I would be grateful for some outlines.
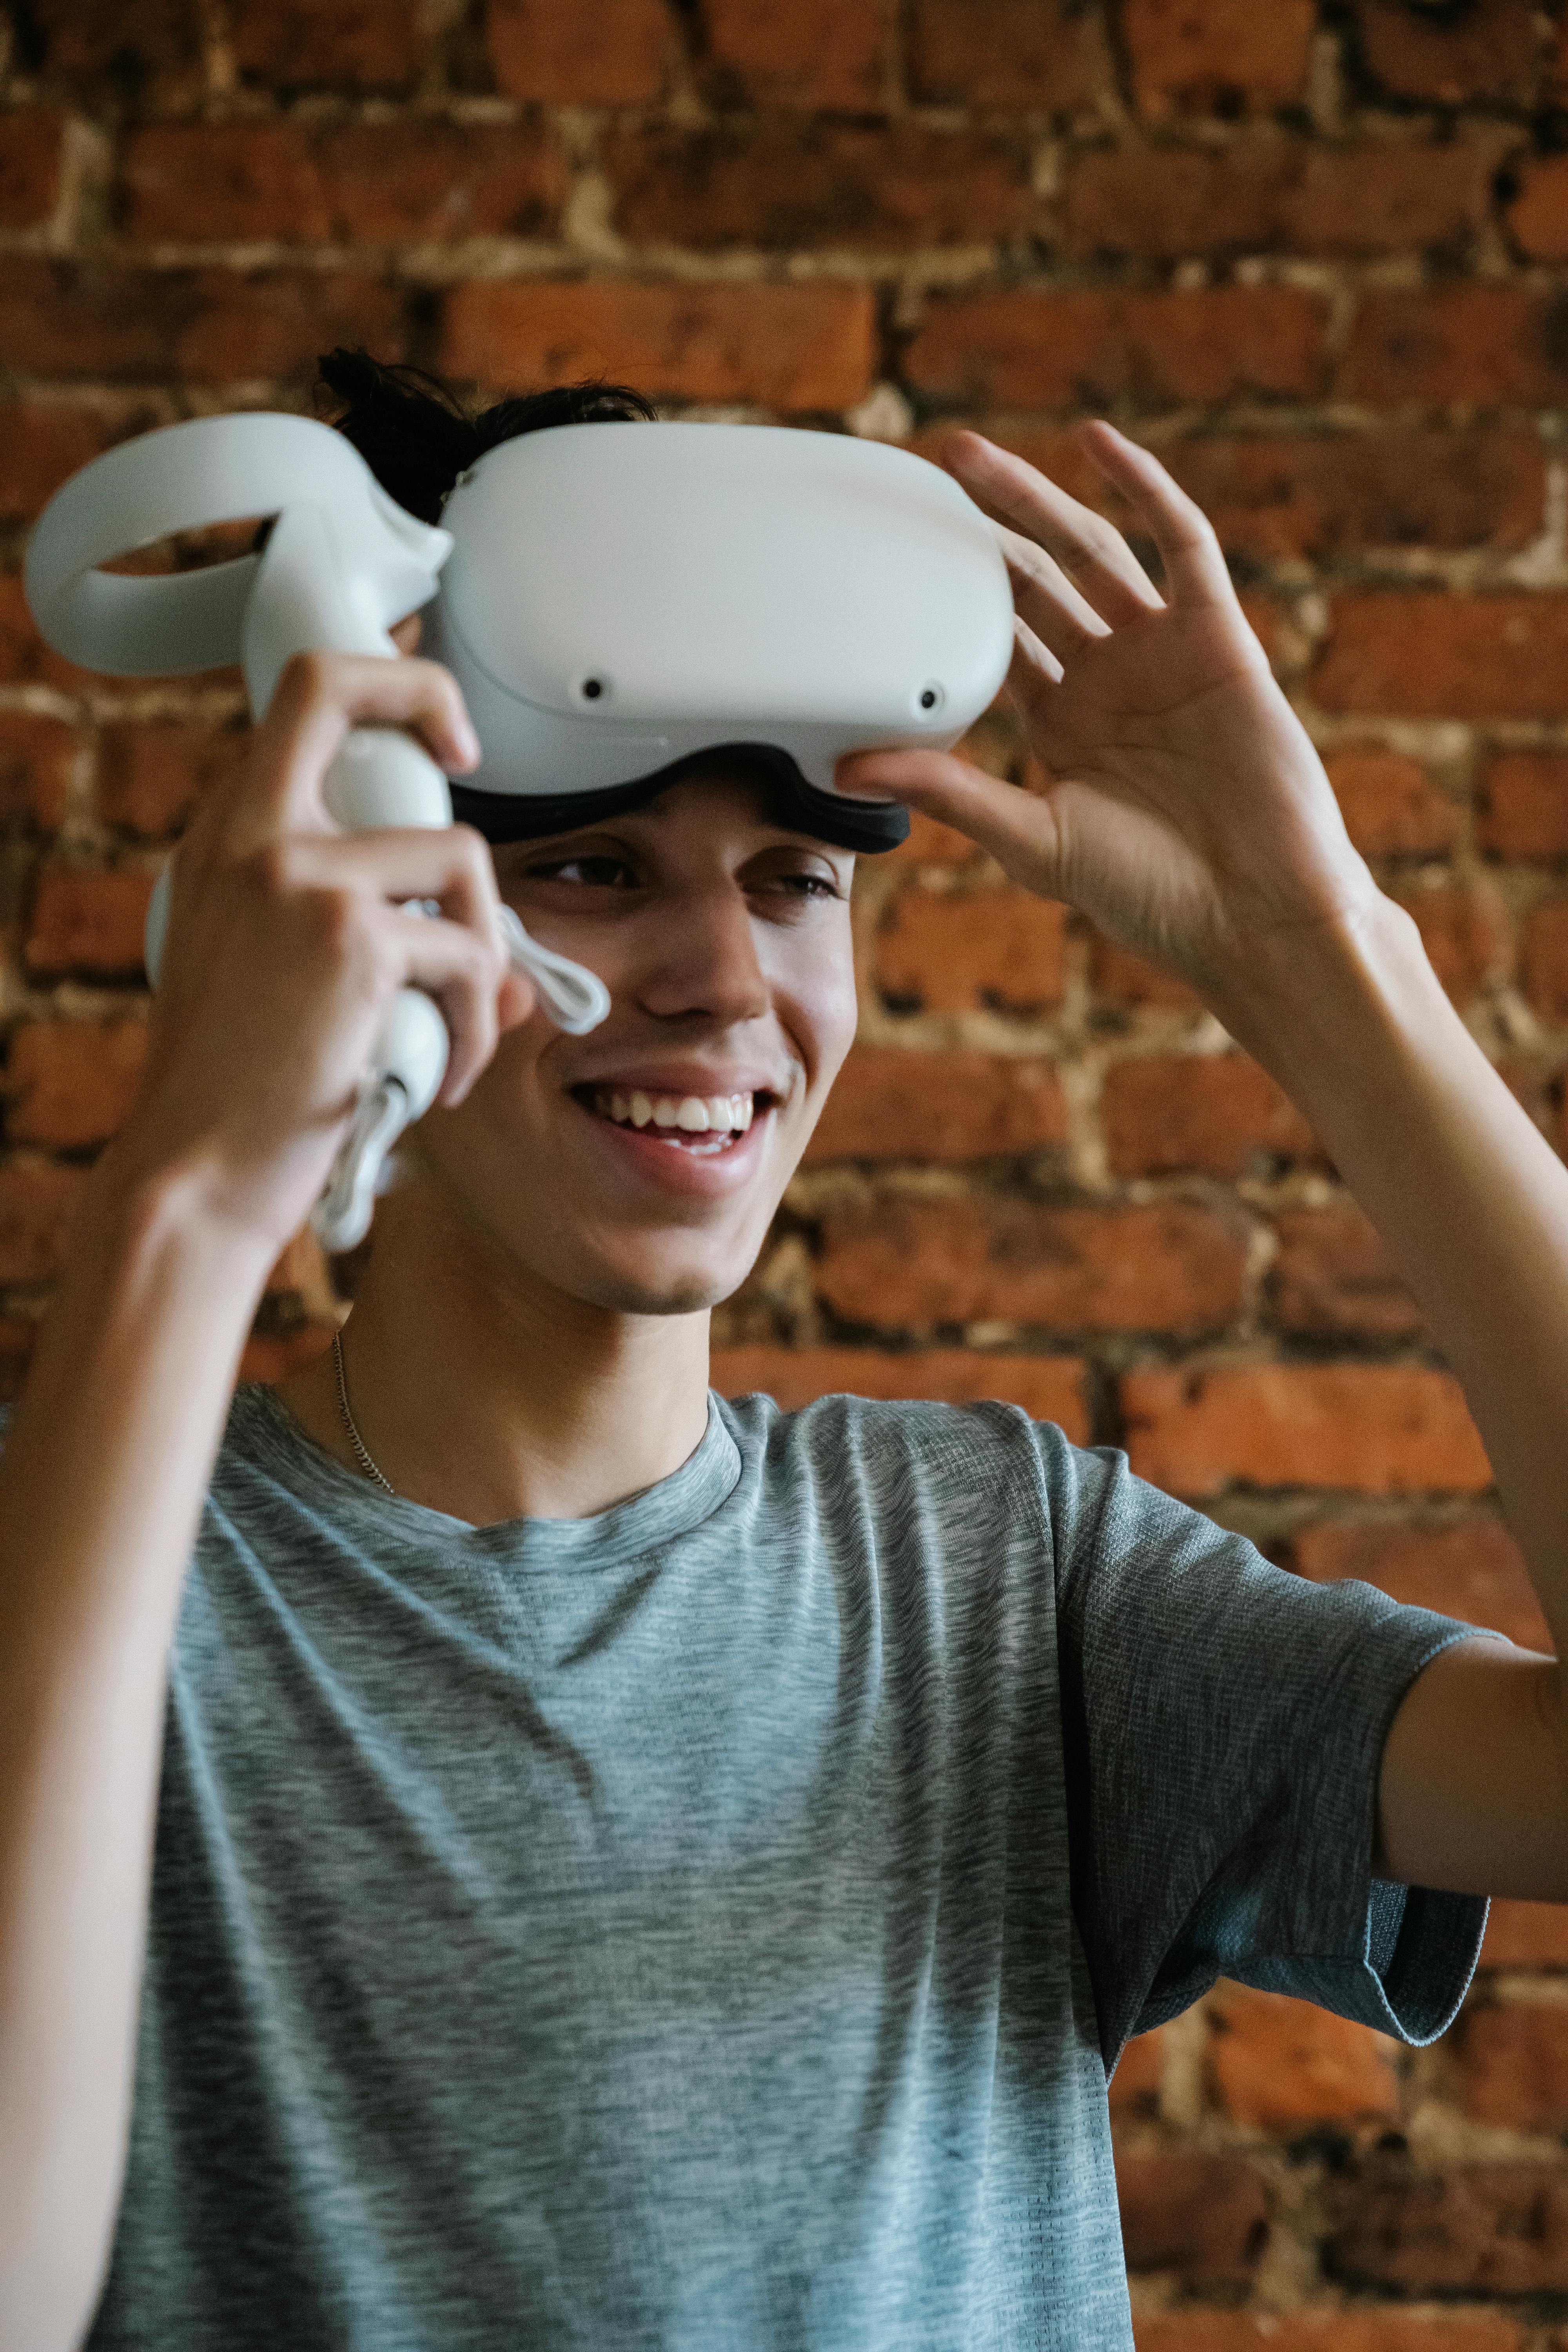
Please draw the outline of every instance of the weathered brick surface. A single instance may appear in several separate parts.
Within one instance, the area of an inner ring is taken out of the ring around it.
[[[806,1153],[807,1160],[850,1160],[957,1162],[1038,1152],[1062,1144],[1067,1133],[1066,1108],[1056,1071],[1035,1057],[921,1051],[861,1045],[852,1052],[833,1089]]]
[[[1305,1530],[1294,1540],[1292,1560],[1299,1571],[1320,1582],[1352,1577],[1371,1583],[1403,1603],[1428,1609],[1500,1633],[1526,1648],[1551,1650],[1550,1637],[1515,1543],[1499,1521],[1485,1518],[1447,1525],[1411,1526],[1333,1522]]]
[[[787,119],[758,127],[742,119],[695,131],[629,130],[612,140],[605,153],[618,230],[629,240],[710,249],[732,244],[786,248],[812,242],[830,247],[889,249],[951,243],[981,244],[1020,232],[1034,212],[1026,143],[1016,134],[955,132],[910,124],[875,129],[858,125],[804,123]]]
[[[959,1405],[991,1399],[1019,1405],[1035,1419],[1056,1422],[1076,1442],[1086,1443],[1089,1427],[1083,1390],[1083,1363],[1077,1358],[928,1349],[898,1353],[846,1347],[782,1348],[766,1344],[715,1349],[711,1363],[711,1382],[722,1393],[732,1396],[757,1391],[772,1395],[784,1410],[794,1410],[826,1395],[847,1394],[886,1399],[922,1399]]]
[[[950,402],[1045,406],[1157,405],[1185,400],[1219,402],[1247,394],[1309,394],[1320,387],[1328,313],[1319,297],[1296,289],[1241,286],[1196,290],[1189,294],[1090,291],[981,294],[934,301],[904,357],[910,385],[925,396]]]
[[[875,974],[881,994],[895,1007],[948,1013],[982,1009],[1024,1011],[1053,1005],[1061,997],[1064,975],[1063,908],[1019,890],[967,893],[904,892],[896,899],[876,940]]]
[[[910,25],[910,72],[913,94],[929,102],[1058,112],[1079,108],[1091,101],[1104,84],[1108,65],[1100,26],[1073,0],[915,0]]]
[[[1175,2271],[1191,2285],[1241,2285],[1258,2262],[1267,2243],[1269,2209],[1267,2190],[1258,2172],[1243,2160],[1223,2155],[1184,2154],[1121,2155],[1116,2165],[1125,2251],[1131,2271]]]
[[[1119,1177],[1191,1170],[1227,1178],[1260,1174],[1290,1163],[1321,1161],[1321,1150],[1304,1118],[1263,1070],[1245,1055],[1201,1055],[1131,1060],[1115,1066],[1107,1076],[1102,1108],[1109,1165]]]
[[[1101,410],[1157,450],[1213,519],[1271,664],[1322,745],[1351,839],[1416,918],[1436,969],[1529,1115],[1568,1154],[1568,550],[1562,481],[1568,394],[1568,8],[1556,0],[28,0],[0,67],[0,1397],[16,1395],[92,1154],[130,1114],[146,1031],[140,929],[152,869],[245,753],[239,679],[95,679],[41,646],[21,598],[24,532],[62,479],[130,433],[229,404],[309,409],[316,354],[341,341],[450,373],[479,397],[606,370],[686,410],[889,435],[933,456],[955,423],[977,425],[1121,525],[1129,520],[1074,434]],[[714,1377],[798,1406],[827,1393],[1011,1402],[1132,1458],[1313,1579],[1349,1575],[1537,1647],[1548,1638],[1461,1400],[1381,1244],[1289,1104],[1206,1020],[1191,989],[1017,889],[965,838],[922,816],[905,849],[857,878],[864,1029],[756,1275],[724,1313]],[[1559,2022],[1568,1906],[1497,1905],[1469,2019],[1447,2049],[1395,2059],[1364,2030],[1234,1988],[1129,2050],[1114,2086],[1140,2352],[1565,2352],[1567,2270]],[[274,1379],[325,1346],[339,1309],[319,1250],[301,1238],[274,1268],[244,1370]],[[1047,783],[1005,701],[973,730],[965,756],[1032,791]]]
[[[1211,2032],[1206,2062],[1217,2102],[1238,2123],[1283,2132],[1318,2123],[1398,2114],[1398,2083],[1388,2055],[1393,2045],[1367,2027],[1331,2015],[1312,2004],[1226,1983],[1207,2003]]]
[[[556,223],[566,191],[567,173],[560,144],[549,131],[521,136],[511,125],[437,121],[299,125],[292,123],[157,124],[128,141],[122,164],[125,226],[132,234],[151,239],[238,241],[276,237],[281,226],[300,243],[439,239],[483,234],[542,235]]]
[[[1490,1485],[1489,1466],[1456,1382],[1445,1374],[1415,1366],[1274,1364],[1212,1370],[1144,1371],[1128,1374],[1121,1385],[1129,1454],[1135,1469],[1153,1482],[1191,1496],[1216,1496],[1231,1486],[1345,1488],[1370,1494],[1479,1493]]]
[[[458,288],[446,300],[439,348],[440,364],[455,374],[527,390],[596,373],[638,383],[653,394],[697,402],[753,397],[789,411],[841,408],[863,396],[872,379],[874,312],[868,290],[842,285],[637,284],[476,281]]]
[[[1349,593],[1332,605],[1330,641],[1312,679],[1313,697],[1327,710],[1468,719],[1568,717],[1568,595],[1500,594],[1479,596],[1420,593]]]
[[[1500,2163],[1388,2183],[1362,2182],[1346,2200],[1347,2220],[1330,2249],[1332,2265],[1346,2280],[1409,2294],[1561,2294],[1568,2289],[1568,2175],[1526,2165]]]
[[[1283,1209],[1275,1220],[1279,1248],[1267,1282],[1270,1316],[1281,1329],[1294,1333],[1389,1339],[1415,1338],[1424,1327],[1419,1308],[1405,1287],[1374,1226],[1353,1202],[1344,1202],[1320,1208]]]
[[[10,1142],[75,1150],[103,1142],[119,1130],[134,1101],[145,1058],[147,1033],[144,1023],[135,1020],[97,1024],[69,1022],[29,1022],[13,1032],[5,1076],[5,1132]]]

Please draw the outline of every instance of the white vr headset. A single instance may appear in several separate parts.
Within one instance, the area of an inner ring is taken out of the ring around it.
[[[779,821],[847,848],[886,849],[908,832],[904,813],[838,794],[834,762],[855,749],[953,744],[995,695],[1012,655],[1014,606],[993,530],[949,476],[903,449],[812,431],[711,424],[603,422],[550,427],[499,444],[458,479],[437,529],[399,508],[345,437],[322,423],[279,414],[246,414],[181,423],[119,446],[73,476],[44,509],[26,553],[26,600],[47,642],[79,665],[123,677],[189,672],[240,661],[254,715],[262,716],[288,658],[310,648],[395,656],[389,626],[425,606],[424,650],[458,677],[483,751],[480,768],[454,788],[410,737],[380,729],[353,733],[324,779],[328,812],[344,827],[469,822],[496,842],[559,831],[647,802],[702,754],[729,752],[763,781]],[[367,1227],[377,1170],[395,1136],[434,1098],[446,1066],[447,1033],[430,999],[405,989],[395,1004],[316,1224],[330,1246],[345,1247]],[[274,519],[260,551],[199,571],[150,577],[109,573],[100,567],[173,534],[258,516]],[[512,949],[561,1026],[586,1031],[609,1009],[602,982],[528,939],[513,918]],[[149,966],[154,977],[167,898],[161,890],[149,922]]]

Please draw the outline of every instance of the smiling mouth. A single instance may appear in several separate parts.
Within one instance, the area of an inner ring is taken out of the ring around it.
[[[637,1090],[586,1086],[572,1089],[574,1098],[594,1115],[614,1125],[646,1133],[649,1139],[695,1157],[712,1157],[732,1149],[751,1128],[755,1117],[772,1108],[778,1098],[769,1090],[708,1097],[651,1094]]]

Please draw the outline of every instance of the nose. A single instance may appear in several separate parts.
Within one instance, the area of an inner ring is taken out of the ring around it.
[[[649,939],[649,958],[636,992],[642,1009],[664,1020],[700,1016],[720,1026],[730,1026],[763,1016],[770,1007],[770,995],[758,953],[752,913],[743,892],[731,885],[721,883],[683,895],[677,909],[665,906]]]

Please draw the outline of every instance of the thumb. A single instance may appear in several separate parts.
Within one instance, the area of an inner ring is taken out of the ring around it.
[[[891,750],[851,754],[837,761],[835,782],[844,795],[884,802],[900,801],[958,830],[992,856],[1012,877],[1047,897],[1057,896],[1061,839],[1051,803],[999,780],[949,752]]]

